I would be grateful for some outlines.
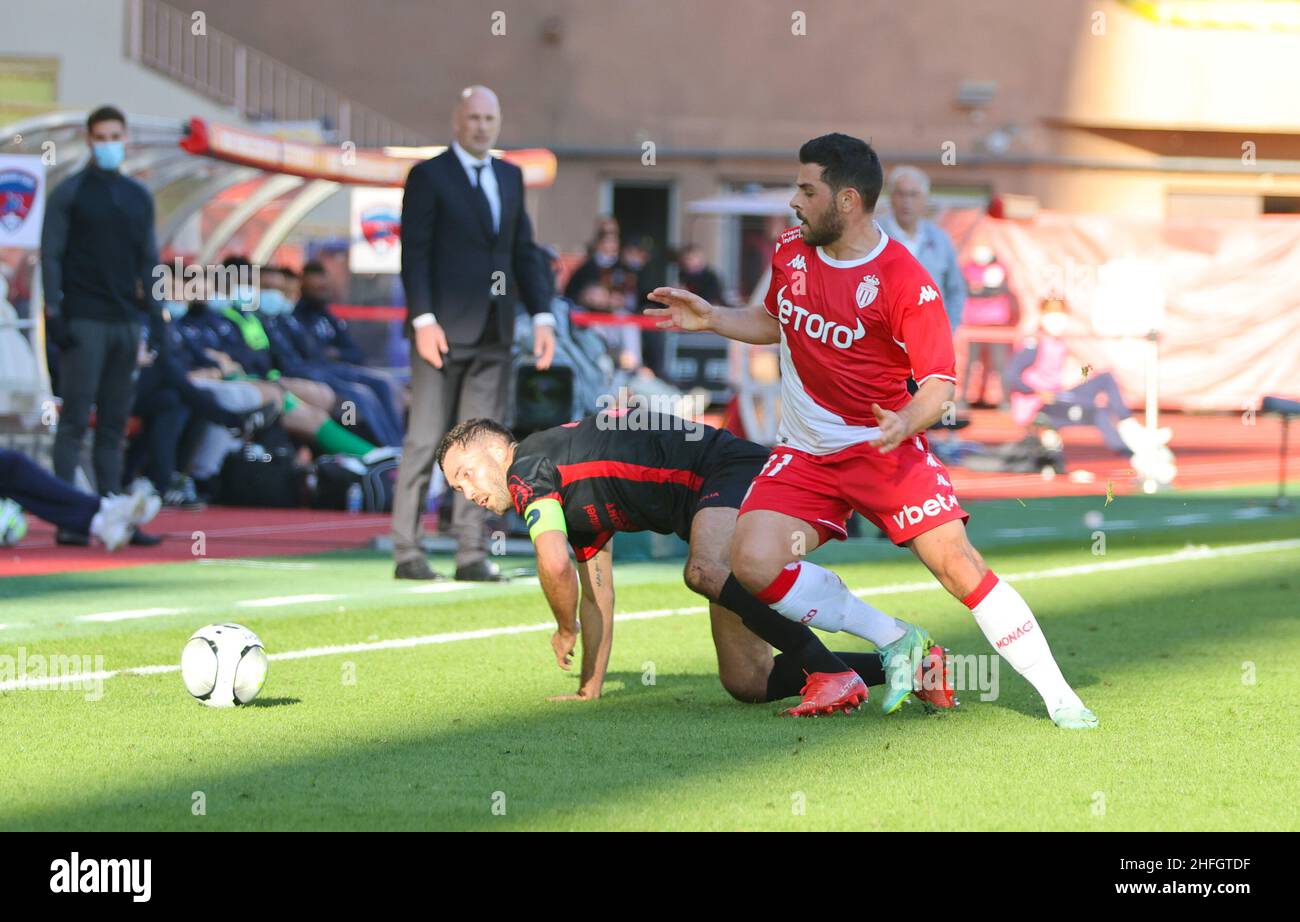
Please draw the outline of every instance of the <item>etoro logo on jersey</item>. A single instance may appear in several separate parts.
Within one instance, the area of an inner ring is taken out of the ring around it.
[[[857,319],[856,327],[852,328],[828,319],[818,313],[814,313],[803,307],[795,304],[784,295],[788,286],[782,286],[778,291],[777,296],[780,322],[785,326],[792,326],[795,332],[800,332],[816,341],[829,344],[839,349],[848,349],[858,340],[865,336],[867,330],[861,319]]]

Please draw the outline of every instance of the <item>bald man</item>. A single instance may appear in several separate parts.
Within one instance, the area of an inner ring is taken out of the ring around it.
[[[436,447],[446,431],[459,421],[481,417],[504,419],[517,300],[532,314],[535,364],[548,368],[554,353],[554,320],[549,311],[554,284],[525,209],[522,170],[490,155],[502,125],[498,97],[487,87],[471,86],[461,92],[450,121],[454,140],[447,151],[414,167],[407,176],[403,203],[401,274],[407,301],[406,331],[411,341],[412,402],[394,499],[393,520],[395,576],[400,579],[436,579],[420,547],[421,523]],[[487,558],[486,510],[457,495],[454,501],[452,530],[457,542],[455,578],[462,580],[499,580],[499,568]]]
[[[916,167],[906,165],[895,168],[890,175],[888,185],[890,213],[877,219],[888,235],[902,243],[927,270],[938,285],[949,319],[950,328],[955,331],[961,322],[967,291],[965,280],[958,264],[956,250],[948,234],[934,222],[926,218],[930,204],[930,182],[928,176]]]

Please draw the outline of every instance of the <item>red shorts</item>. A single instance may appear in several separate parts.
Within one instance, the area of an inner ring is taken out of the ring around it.
[[[924,436],[913,436],[887,454],[880,454],[874,446],[864,443],[827,455],[814,455],[780,445],[773,450],[742,503],[740,514],[756,510],[771,510],[798,517],[816,528],[823,542],[847,537],[845,525],[850,513],[856,510],[875,524],[897,546],[946,522],[970,518],[959,506],[946,468],[931,454]]]

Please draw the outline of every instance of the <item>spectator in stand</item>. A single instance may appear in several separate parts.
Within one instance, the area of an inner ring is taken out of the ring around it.
[[[139,526],[151,520],[159,511],[160,505],[157,495],[139,491],[124,495],[113,494],[101,497],[86,493],[53,476],[21,453],[7,449],[0,449],[0,498],[12,499],[27,512],[56,526],[58,530],[95,537],[111,553],[128,542]]]
[[[692,242],[681,249],[678,256],[679,276],[680,286],[700,296],[710,303],[715,305],[724,303],[723,289],[720,278],[716,272],[707,265],[702,247]]]
[[[283,264],[272,268],[283,276],[284,284],[283,292],[290,304],[296,305],[301,298],[302,290],[301,276],[291,267]]]
[[[280,375],[272,369],[272,381],[246,374],[242,366],[224,349],[247,350],[241,334],[229,317],[218,313],[205,301],[190,302],[180,319],[179,328],[186,340],[193,369],[187,376],[195,385],[213,390],[224,408],[238,412],[251,410],[265,403],[272,403],[281,413],[280,422],[290,434],[326,453],[365,456],[377,446],[341,425],[331,417],[330,407],[343,414],[338,399],[330,386],[316,381]],[[249,330],[265,332],[260,324]],[[251,360],[260,364],[263,360],[256,356]],[[211,476],[196,470],[195,476]]]
[[[636,372],[641,366],[641,344],[637,328],[629,325],[615,324],[596,324],[592,328],[605,343],[619,370],[631,373]],[[578,305],[582,310],[625,317],[626,312],[614,309],[610,290],[597,282],[592,282],[579,293]]]
[[[247,433],[273,422],[278,414],[279,401],[262,399],[261,393],[223,403],[219,390],[199,385],[190,378],[195,366],[190,347],[174,320],[187,310],[183,302],[168,301],[164,312],[151,318],[142,347],[141,370],[134,410],[145,426],[128,453],[128,471],[142,470],[167,507],[195,510],[203,507],[192,478],[181,470],[181,444],[189,424],[200,426],[206,424]],[[252,387],[229,382],[231,388]]]
[[[50,191],[44,218],[41,253],[48,339],[60,350],[60,395],[63,401],[53,450],[54,474],[68,482],[73,480],[93,407],[96,411],[93,463],[97,491],[104,496],[122,489],[125,432],[134,394],[142,326],[149,312],[161,309],[151,292],[158,256],[154,228],[154,204],[147,188],[118,171],[125,157],[126,119],[119,109],[103,105],[87,118],[87,135],[92,151],[91,163]],[[57,539],[60,543],[85,544],[89,536],[60,529]],[[132,544],[153,545],[161,539],[138,532],[131,536]]]
[[[276,357],[262,317],[282,317],[290,314],[290,306],[277,289],[264,285],[268,296],[263,307],[261,293],[251,290],[237,292],[235,298],[210,302],[200,319],[215,333],[217,341],[208,354],[217,362],[224,377],[251,377],[279,382],[298,399],[323,410],[332,418],[346,426],[356,426],[380,445],[391,446],[400,443],[400,433],[393,430],[376,396],[367,388],[327,374],[323,376],[310,362],[302,367],[281,368],[276,365]],[[248,265],[244,257],[230,257],[222,265],[235,268]],[[266,274],[274,286],[273,272]]]
[[[605,231],[591,246],[588,258],[571,276],[565,290],[565,296],[581,306],[583,294],[593,285],[599,285],[607,291],[605,310],[617,313],[627,313],[636,309],[638,302],[637,275],[621,262],[621,245],[617,234]]]
[[[1047,450],[1059,451],[1062,441],[1056,430],[1069,425],[1092,425],[1099,431],[1107,448],[1130,456],[1139,475],[1165,483],[1172,481],[1175,472],[1173,454],[1166,448],[1172,432],[1163,428],[1152,434],[1134,418],[1124,402],[1115,378],[1108,372],[1085,371],[1078,362],[1071,362],[1067,334],[1069,315],[1064,300],[1049,297],[1041,304],[1038,334],[1027,339],[1011,359],[1006,370],[1013,419],[1024,427],[1039,426],[1039,439]]]
[[[930,205],[930,182],[928,176],[917,168],[905,165],[893,169],[889,182],[890,214],[881,216],[879,223],[886,234],[902,243],[930,274],[938,286],[949,317],[950,328],[955,331],[961,323],[967,291],[954,246],[948,234],[934,222],[926,218]]]
[[[329,279],[324,266],[317,262],[308,262],[303,269],[300,298],[293,307],[293,315],[303,327],[303,352],[308,359],[327,368],[330,373],[347,381],[370,389],[379,400],[386,415],[385,431],[397,433],[400,442],[405,405],[400,396],[404,390],[395,380],[381,370],[367,368],[364,354],[352,337],[347,323],[330,312],[332,296]]]
[[[979,242],[970,247],[970,258],[962,270],[969,294],[965,309],[964,322],[973,327],[1015,327],[1019,321],[1019,304],[1010,287],[1007,273],[990,244]],[[962,389],[962,403],[985,404],[990,379],[1001,385],[1004,367],[1011,353],[1011,344],[1004,342],[983,342],[975,340],[970,342],[966,368],[966,380]],[[1000,400],[1003,409],[1007,409],[1007,395],[1003,393]]]

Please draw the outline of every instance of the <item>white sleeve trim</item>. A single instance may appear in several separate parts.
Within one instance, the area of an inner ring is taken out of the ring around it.
[[[432,313],[425,313],[412,319],[411,323],[413,328],[417,329],[437,323],[436,316]]]
[[[928,375],[917,381],[918,387],[931,378],[938,378],[956,383],[957,379],[953,376],[944,375],[935,373],[935,374]]]

